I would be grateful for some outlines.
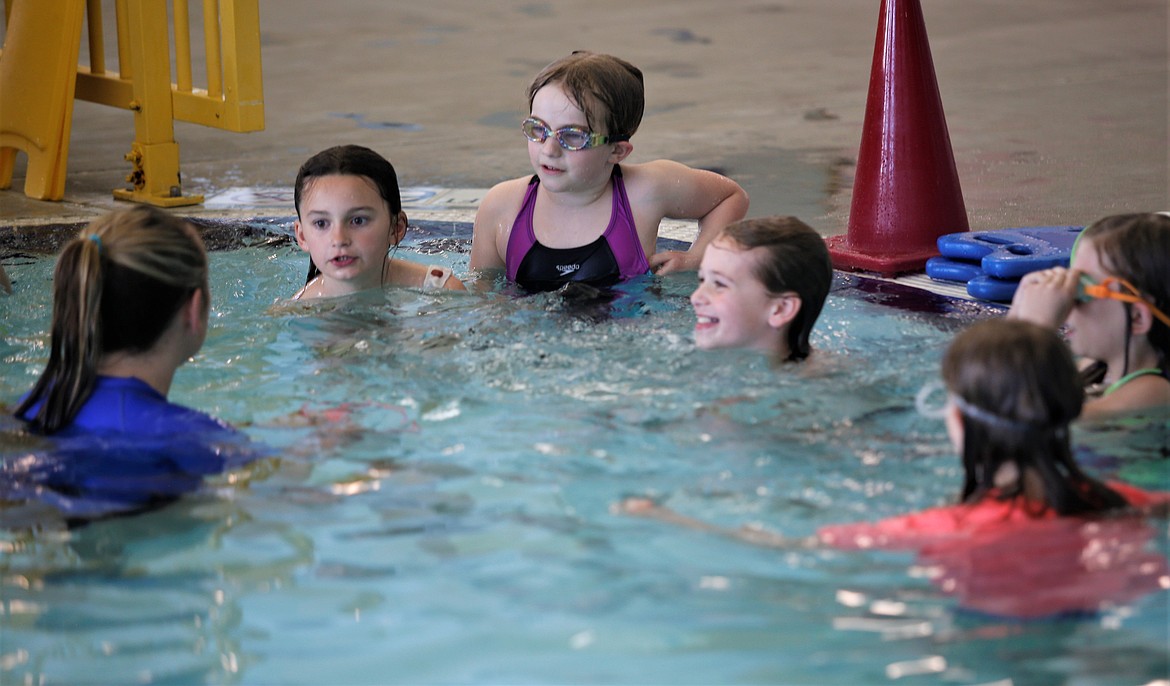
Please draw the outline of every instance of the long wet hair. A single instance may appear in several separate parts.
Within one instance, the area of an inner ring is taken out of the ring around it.
[[[602,133],[600,124],[604,124],[604,133],[627,140],[638,130],[644,113],[645,100],[643,75],[640,69],[623,59],[610,55],[584,51],[576,51],[549,64],[534,78],[527,91],[529,112],[537,92],[548,84],[559,84],[576,106],[584,112],[587,124],[592,132]]]
[[[1020,499],[1029,514],[1039,515],[1050,509],[1061,515],[1088,514],[1126,506],[1126,501],[1117,493],[1083,473],[1073,458],[1068,427],[1081,411],[1085,397],[1070,350],[1055,331],[1029,322],[999,318],[978,322],[956,336],[943,357],[942,377],[963,417],[962,459],[964,474],[961,502],[976,502],[996,491],[1000,500]],[[1045,499],[1041,504],[1024,500],[1026,479],[1038,478]],[[995,484],[995,478],[1002,464],[1015,463],[1017,477],[1011,485]]]
[[[37,432],[51,434],[69,425],[94,390],[98,366],[103,356],[118,352],[140,353],[152,349],[182,306],[199,290],[208,295],[208,258],[200,235],[188,222],[158,208],[142,206],[113,212],[95,220],[63,248],[57,260],[53,281],[53,305],[49,361],[34,387],[15,412]],[[25,413],[41,402],[35,416],[27,417]]]
[[[798,361],[808,357],[811,351],[810,339],[811,331],[822,309],[832,283],[832,270],[831,259],[824,240],[817,232],[795,217],[774,216],[741,220],[723,228],[720,235],[744,250],[759,248],[767,252],[762,259],[756,260],[755,275],[773,297],[793,291],[800,297],[801,307],[787,330],[788,361]]]
[[[294,185],[294,205],[299,219],[302,196],[310,182],[319,177],[333,175],[350,175],[363,177],[369,180],[389,207],[392,218],[391,231],[393,231],[393,219],[403,210],[396,172],[393,166],[385,157],[366,147],[355,145],[341,145],[326,149],[314,155],[304,162],[298,172]],[[310,256],[306,284],[313,280],[320,272]]]
[[[1091,240],[1106,271],[1131,283],[1147,301],[1163,312],[1170,312],[1170,216],[1154,213],[1133,213],[1105,217],[1087,227],[1078,238]],[[1159,368],[1163,377],[1170,379],[1170,327],[1154,317],[1147,337],[1157,355]],[[1127,324],[1126,347],[1126,369],[1120,370],[1117,376],[1121,377],[1128,373],[1129,328]],[[1133,305],[1126,303],[1127,316]]]

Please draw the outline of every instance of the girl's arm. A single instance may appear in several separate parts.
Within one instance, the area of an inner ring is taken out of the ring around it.
[[[450,271],[435,268],[435,267],[410,260],[395,258],[389,262],[388,267],[390,276],[388,280],[395,285],[416,288],[428,288],[428,278],[436,282],[442,281],[442,289],[463,291],[467,290],[463,282],[452,274],[446,276],[445,281],[443,277]]]
[[[706,246],[723,227],[745,217],[749,206],[749,196],[737,183],[726,177],[710,171],[690,168],[683,164],[667,160],[661,160],[641,166],[651,177],[662,216],[674,219],[698,219],[699,233],[688,251],[665,251],[649,256],[650,267],[658,274],[697,269]]]
[[[611,507],[611,513],[648,518],[683,527],[736,539],[758,546],[787,549],[802,547],[813,547],[817,545],[816,539],[799,539],[789,538],[755,525],[747,525],[734,529],[719,526],[682,515],[668,508],[659,505],[649,498],[639,497],[629,497]]]
[[[471,255],[468,268],[477,269],[505,268],[506,235],[515,219],[515,212],[519,209],[515,188],[517,179],[497,184],[489,190],[481,201],[474,220]],[[527,177],[519,181],[526,183]],[[514,209],[511,217],[508,212]]]

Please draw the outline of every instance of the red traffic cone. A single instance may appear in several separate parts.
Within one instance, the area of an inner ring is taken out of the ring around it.
[[[833,265],[840,269],[859,269],[888,274],[921,270],[928,258],[938,254],[937,238],[942,235],[970,230],[940,97],[919,0],[882,0],[847,235],[827,238]]]

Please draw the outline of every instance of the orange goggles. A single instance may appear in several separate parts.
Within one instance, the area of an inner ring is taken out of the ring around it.
[[[1140,303],[1148,307],[1152,314],[1170,328],[1170,318],[1163,312],[1143,297],[1136,287],[1126,280],[1116,277],[1108,277],[1099,283],[1094,282],[1088,275],[1082,275],[1078,291],[1078,301],[1087,302],[1091,299],[1110,299],[1128,303]],[[1118,286],[1120,290],[1115,290],[1109,287],[1114,284]]]

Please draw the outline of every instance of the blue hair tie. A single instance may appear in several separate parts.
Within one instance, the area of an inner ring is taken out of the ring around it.
[[[90,240],[95,243],[100,255],[102,252],[102,244],[100,236],[96,234],[91,234],[86,237]]]

